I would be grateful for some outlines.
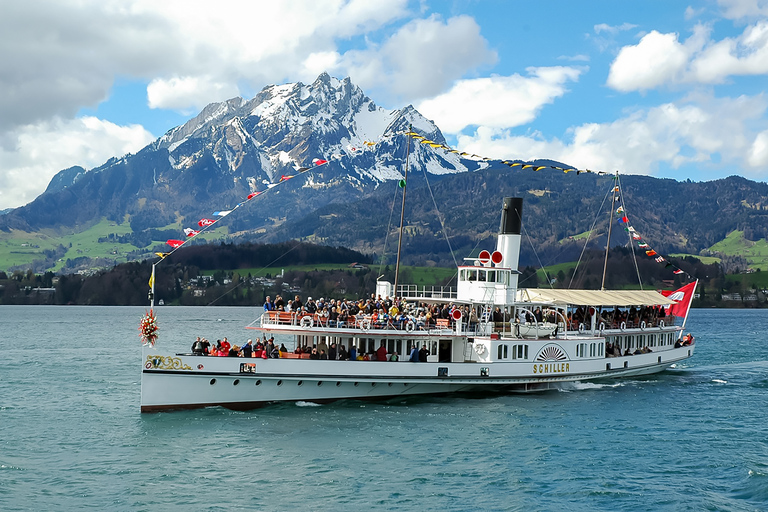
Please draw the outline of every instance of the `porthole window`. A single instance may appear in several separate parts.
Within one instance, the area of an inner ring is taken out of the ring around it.
[[[355,382],[354,385],[355,387],[359,386],[359,382]]]
[[[233,385],[236,386],[240,383],[240,380],[239,379],[235,379],[233,382]]]
[[[303,380],[302,382],[301,380],[297,382],[297,386],[302,386],[303,384]]]
[[[323,385],[323,382],[322,381],[318,381],[317,384],[318,387]]]
[[[261,380],[257,380],[255,383],[256,387],[257,386],[261,385],[262,381]]]
[[[276,384],[278,385],[276,386],[281,386],[283,382],[282,380],[278,380]]]
[[[211,379],[209,383],[211,384],[209,385],[214,385],[216,383],[216,379],[214,378],[212,379]]]
[[[338,388],[341,384],[342,383],[337,381],[336,384],[336,385]]]

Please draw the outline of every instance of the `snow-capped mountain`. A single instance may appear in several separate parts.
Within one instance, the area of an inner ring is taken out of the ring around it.
[[[82,225],[102,217],[121,222],[128,215],[134,230],[164,226],[181,219],[197,220],[206,211],[231,207],[251,192],[260,191],[301,167],[309,166],[314,158],[329,160],[329,164],[273,192],[280,197],[254,205],[236,220],[236,230],[264,229],[281,223],[289,212],[307,213],[330,203],[364,197],[384,181],[402,179],[408,138],[403,134],[410,128],[438,143],[445,142],[440,130],[411,106],[396,110],[380,108],[347,78],[340,80],[323,73],[310,85],[299,83],[268,86],[252,99],[234,98],[224,102],[211,104],[190,121],[169,131],[136,154],[112,159],[100,167],[87,171],[68,169],[58,174],[47,191],[33,202],[0,218],[0,227],[30,229],[61,225]],[[435,151],[413,142],[410,149],[410,172],[417,176],[424,171],[433,175],[464,172],[484,167],[484,162],[461,158],[455,154]]]

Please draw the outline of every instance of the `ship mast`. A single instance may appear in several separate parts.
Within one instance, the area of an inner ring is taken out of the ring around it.
[[[400,225],[399,230],[399,236],[396,263],[393,292],[395,297],[397,296],[397,292],[401,251],[403,233],[404,221],[405,200],[407,188],[407,180],[409,165],[409,157],[411,136],[407,135],[407,149],[405,166],[404,179],[402,180],[403,190]],[[412,129],[411,125],[409,125],[408,132],[410,133]]]
[[[611,207],[609,209],[609,215],[608,238],[607,238],[605,255],[603,272],[602,277],[601,290],[605,290],[605,281],[607,268],[607,264],[613,221],[613,213],[616,202],[616,198],[618,186],[618,170],[616,173],[615,184],[613,190],[613,195],[611,203]]]

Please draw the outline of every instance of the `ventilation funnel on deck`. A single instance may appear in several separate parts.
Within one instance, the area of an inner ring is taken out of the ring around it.
[[[509,197],[503,199],[501,222],[499,234],[512,234],[517,235],[521,234],[521,224],[523,199],[518,197]]]

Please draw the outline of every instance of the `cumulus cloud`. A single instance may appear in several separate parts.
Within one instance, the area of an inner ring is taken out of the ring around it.
[[[712,41],[711,36],[711,27],[697,24],[688,40],[680,43],[678,34],[653,31],[643,37],[638,44],[626,46],[621,49],[611,66],[607,82],[608,86],[623,92],[648,90],[676,84],[712,84],[723,83],[730,77],[737,76],[760,75],[768,73],[768,21],[763,20],[747,26],[738,37]]]
[[[540,158],[555,159],[580,168],[608,171],[620,170],[627,173],[653,174],[662,163],[669,164],[674,168],[694,164],[710,169],[720,166],[725,169],[735,166],[745,168],[752,177],[766,179],[765,170],[768,160],[768,130],[754,136],[750,126],[764,118],[768,103],[763,96],[718,99],[710,96],[688,97],[679,103],[668,103],[649,109],[637,110],[618,120],[607,123],[588,123],[571,128],[563,139],[553,138],[548,139],[540,133],[517,135],[508,130],[485,128],[478,128],[473,134],[458,136],[458,147],[462,150],[494,158],[530,160]]]
[[[4,172],[0,173],[0,209],[20,206],[31,201],[42,192],[55,174],[64,168],[79,165],[88,169],[102,164],[111,157],[137,151],[153,140],[153,136],[139,125],[121,126],[92,117],[85,117],[74,120],[67,120],[60,118],[25,126],[18,130],[13,147],[0,148],[0,167]]]
[[[470,16],[456,16],[445,21],[434,15],[426,19],[413,20],[404,25],[383,44],[360,51],[349,51],[341,57],[339,68],[345,69],[355,82],[367,91],[378,91],[388,99],[409,101],[432,96],[443,91],[469,71],[495,63],[498,57],[495,51],[490,50],[486,40],[480,35],[480,28]]]
[[[739,20],[745,18],[765,17],[768,16],[768,0],[717,0],[723,12],[723,16],[729,19]]]
[[[651,89],[670,82],[678,81],[687,64],[689,55],[684,46],[678,42],[676,34],[663,34],[653,31],[643,37],[637,45],[633,45],[622,48],[611,66],[607,82],[608,86],[623,92]]]
[[[544,105],[551,103],[567,91],[566,84],[577,80],[583,70],[571,67],[528,68],[529,76],[525,77],[518,75],[463,80],[459,81],[447,92],[432,99],[426,100],[418,105],[418,110],[427,117],[435,121],[438,126],[447,133],[457,133],[472,125],[481,125],[488,128],[507,128],[525,124],[533,120]]]

